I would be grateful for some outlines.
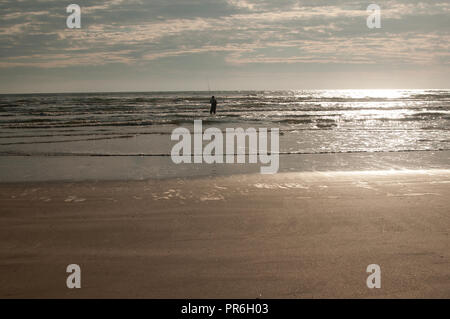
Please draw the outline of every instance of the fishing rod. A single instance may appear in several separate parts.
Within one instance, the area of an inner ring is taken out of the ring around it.
[[[209,77],[207,77],[207,82],[209,95],[211,95],[211,90],[210,86]]]

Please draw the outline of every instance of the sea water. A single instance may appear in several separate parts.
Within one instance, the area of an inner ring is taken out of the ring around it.
[[[251,167],[222,168],[218,166],[210,167],[177,166],[170,162],[170,152],[173,144],[169,137],[176,127],[193,127],[194,120],[202,120],[203,128],[214,127],[223,130],[230,127],[280,128],[280,170],[362,169],[431,167],[446,168],[450,165],[446,151],[450,149],[450,90],[290,90],[280,91],[171,92],[0,95],[0,179],[4,181],[79,179],[139,179],[155,177],[170,177],[252,171]],[[209,116],[209,100],[211,95],[216,95],[218,102],[217,115]]]

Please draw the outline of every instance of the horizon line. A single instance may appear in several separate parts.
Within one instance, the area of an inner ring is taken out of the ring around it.
[[[279,92],[288,91],[330,91],[334,90],[338,91],[364,91],[371,90],[375,91],[402,90],[408,90],[412,91],[417,90],[427,90],[431,91],[436,90],[443,90],[445,91],[450,90],[450,88],[391,88],[387,89],[383,88],[372,88],[374,89],[366,88],[367,89],[359,88],[351,88],[339,89],[337,88],[333,89],[317,88],[315,89],[250,89],[240,90],[236,89],[218,90],[211,91],[207,90],[159,90],[137,91],[77,91],[55,92],[22,92],[0,93],[0,95],[36,95],[43,94],[41,95],[50,94],[109,94],[107,93],[115,94],[138,93],[181,93],[192,92],[203,93],[207,92],[211,94],[215,92],[253,92],[258,91],[262,92],[267,91]]]

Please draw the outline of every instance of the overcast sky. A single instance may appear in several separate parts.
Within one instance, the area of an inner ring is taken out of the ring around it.
[[[450,88],[450,1],[436,1],[397,0],[393,1],[265,0],[74,0],[68,2],[57,0],[0,0],[0,92],[150,91],[165,90],[208,90],[208,81],[212,90],[243,89],[377,88]],[[81,6],[81,29],[67,29],[66,24],[66,6],[74,2]],[[371,2],[381,6],[382,29],[369,29],[366,25],[367,7]]]

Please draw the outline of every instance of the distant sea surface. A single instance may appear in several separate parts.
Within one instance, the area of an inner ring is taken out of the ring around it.
[[[0,95],[0,153],[50,154],[58,153],[88,153],[99,154],[99,150],[86,149],[78,142],[133,138],[140,135],[169,134],[175,127],[192,125],[194,119],[202,119],[205,126],[230,127],[278,127],[285,137],[285,143],[280,143],[281,151],[303,153],[440,150],[450,149],[450,90],[316,90],[312,91],[284,91],[208,92],[61,94],[11,95]],[[208,116],[210,94],[217,96],[219,102],[217,115],[213,117]],[[159,154],[162,150],[152,149],[135,149],[130,153],[149,154]],[[57,143],[61,147],[24,147],[28,145]],[[129,154],[130,149],[110,149],[111,154]],[[73,145],[68,148],[62,144]]]
[[[292,90],[284,91],[169,92],[133,93],[100,93],[0,95],[0,157],[104,157],[112,156],[133,157],[139,156],[168,157],[174,143],[170,139],[171,131],[180,126],[191,128],[194,120],[203,120],[203,127],[217,127],[224,131],[229,127],[280,128],[280,153],[286,155],[392,152],[441,151],[450,150],[450,90]],[[218,98],[217,116],[209,116],[209,100],[212,94]],[[1,169],[10,170],[7,165]]]

